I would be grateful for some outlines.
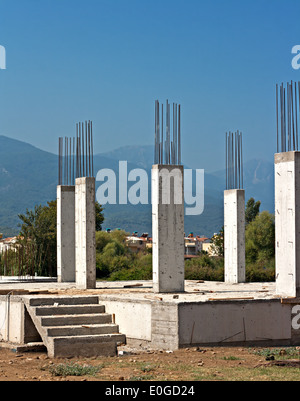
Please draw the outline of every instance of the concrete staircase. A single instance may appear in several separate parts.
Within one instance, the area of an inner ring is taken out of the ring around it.
[[[47,349],[49,357],[73,357],[82,356],[86,357],[99,356],[115,356],[117,352],[117,345],[127,342],[125,335],[119,333],[119,326],[113,323],[112,315],[105,313],[105,307],[99,304],[99,300],[97,296],[24,296],[24,302],[27,310],[33,322]]]

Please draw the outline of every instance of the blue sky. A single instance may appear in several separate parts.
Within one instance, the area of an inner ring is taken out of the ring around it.
[[[292,47],[300,44],[300,0],[106,0],[0,0],[0,45],[5,46],[7,54],[7,70],[0,70],[0,134],[28,142],[49,152],[57,152],[58,137],[75,135],[75,122],[88,119],[93,120],[95,137],[95,152],[100,153],[126,145],[146,145],[154,143],[154,100],[182,103],[183,162],[193,168],[203,168],[209,171],[217,170],[224,165],[224,132],[238,130],[243,131],[245,160],[263,158],[272,162],[276,144],[275,105],[275,83],[300,79],[300,71],[292,68]]]

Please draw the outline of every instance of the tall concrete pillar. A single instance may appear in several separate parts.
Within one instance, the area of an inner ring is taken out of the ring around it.
[[[76,287],[82,289],[91,289],[96,288],[96,257],[95,234],[95,177],[84,177],[82,178],[77,178],[75,188],[75,244],[76,266]]]
[[[153,248],[153,286],[154,292],[161,293],[184,292],[184,205],[183,180],[183,166],[173,165],[154,165],[152,169],[152,226]]]
[[[224,191],[224,243],[225,265],[225,282],[233,284],[236,283],[242,283],[246,281],[245,268],[245,191],[240,189],[232,189]]]
[[[275,155],[275,224],[276,240],[275,244],[276,254],[276,291],[279,296],[296,297],[300,296],[300,152],[295,151],[280,153]]]
[[[75,282],[75,186],[63,186],[59,185],[57,188],[57,274],[58,282]]]

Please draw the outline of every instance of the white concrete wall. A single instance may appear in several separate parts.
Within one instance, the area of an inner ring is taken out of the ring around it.
[[[178,308],[177,304],[145,300],[127,300],[103,296],[99,296],[99,303],[105,306],[105,312],[115,315],[115,322],[119,327],[120,333],[125,334],[127,338],[149,342],[151,348],[173,350],[178,349],[178,334],[179,330],[178,313]]]
[[[152,343],[156,348],[170,350],[175,350],[179,348],[179,331],[180,323],[178,315],[178,305],[173,303],[168,303],[156,302],[152,304]]]
[[[153,254],[153,284],[154,292],[162,293],[167,292],[184,292],[184,206],[183,183],[183,166],[154,165],[152,169],[152,224]],[[176,178],[170,178],[171,175]]]
[[[115,323],[119,325],[119,329],[120,333],[125,334],[128,338],[148,341],[151,342],[151,315],[152,317],[151,308],[151,302],[117,301],[108,301],[100,298],[100,304],[105,305],[105,309],[106,313],[113,314],[115,315]]]
[[[96,255],[95,232],[95,177],[84,177],[82,178],[77,178],[75,188],[75,248],[76,270],[76,287],[82,289],[92,289],[96,288]]]
[[[57,189],[57,276],[58,282],[75,282],[75,186],[58,186]]]
[[[24,344],[24,305],[18,297],[4,296],[0,296],[0,341],[8,341],[13,343]]]
[[[280,340],[291,340],[291,309],[289,305],[281,305],[280,300],[275,302],[259,301],[227,302],[216,302],[192,304],[183,304],[179,306],[179,318],[180,324],[179,333],[179,342],[181,346],[193,344],[210,344],[217,343],[222,344],[242,342],[256,342]]]
[[[7,308],[6,297],[1,297],[0,300],[0,341],[5,341],[7,338]]]
[[[288,297],[295,297],[300,295],[300,215],[299,211],[300,203],[300,152],[288,152],[275,154],[275,213],[276,235],[276,291],[278,295]]]
[[[245,190],[228,190],[224,191],[224,234],[225,278],[225,283],[241,283],[245,282],[245,274]]]

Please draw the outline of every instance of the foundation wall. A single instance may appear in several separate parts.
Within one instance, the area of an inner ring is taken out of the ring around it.
[[[231,301],[188,303],[153,302],[139,301],[130,302],[120,300],[112,301],[107,298],[103,300],[100,296],[100,303],[105,305],[108,312],[115,314],[116,322],[120,327],[120,331],[130,339],[140,340],[148,343],[149,348],[170,350],[174,350],[184,347],[202,345],[220,346],[231,345],[260,345],[265,346],[296,345],[300,344],[300,331],[292,328],[292,319],[296,317],[292,312],[293,305],[281,303],[281,300]]]
[[[265,346],[300,345],[300,303],[282,303],[280,299],[276,300],[189,302],[167,302],[148,300],[133,300],[107,296],[99,296],[99,303],[105,305],[107,313],[115,314],[115,323],[119,325],[120,332],[128,338],[142,342],[150,348],[155,349],[175,350],[184,347],[202,345],[218,346],[233,345],[261,345]],[[11,296],[9,300],[7,296],[0,296],[0,341],[22,344],[41,340],[26,310],[21,296]]]
[[[151,303],[138,303],[131,301],[122,301],[114,300],[110,301],[102,300],[100,296],[100,303],[104,305],[106,312],[115,315],[115,322],[119,327],[119,331],[126,334],[129,338],[143,340],[151,342],[151,318],[152,314],[151,307]]]
[[[41,341],[40,337],[30,317],[27,312],[23,302],[21,298],[16,296],[0,296],[0,341],[9,342],[19,344],[25,344],[29,342]]]
[[[225,301],[199,304],[181,304],[179,307],[179,318],[180,322],[179,333],[179,342],[181,346],[186,346],[196,344],[216,344],[220,345],[234,343],[253,343],[257,342],[291,340],[291,309],[289,305],[282,305],[280,301],[223,302]]]

